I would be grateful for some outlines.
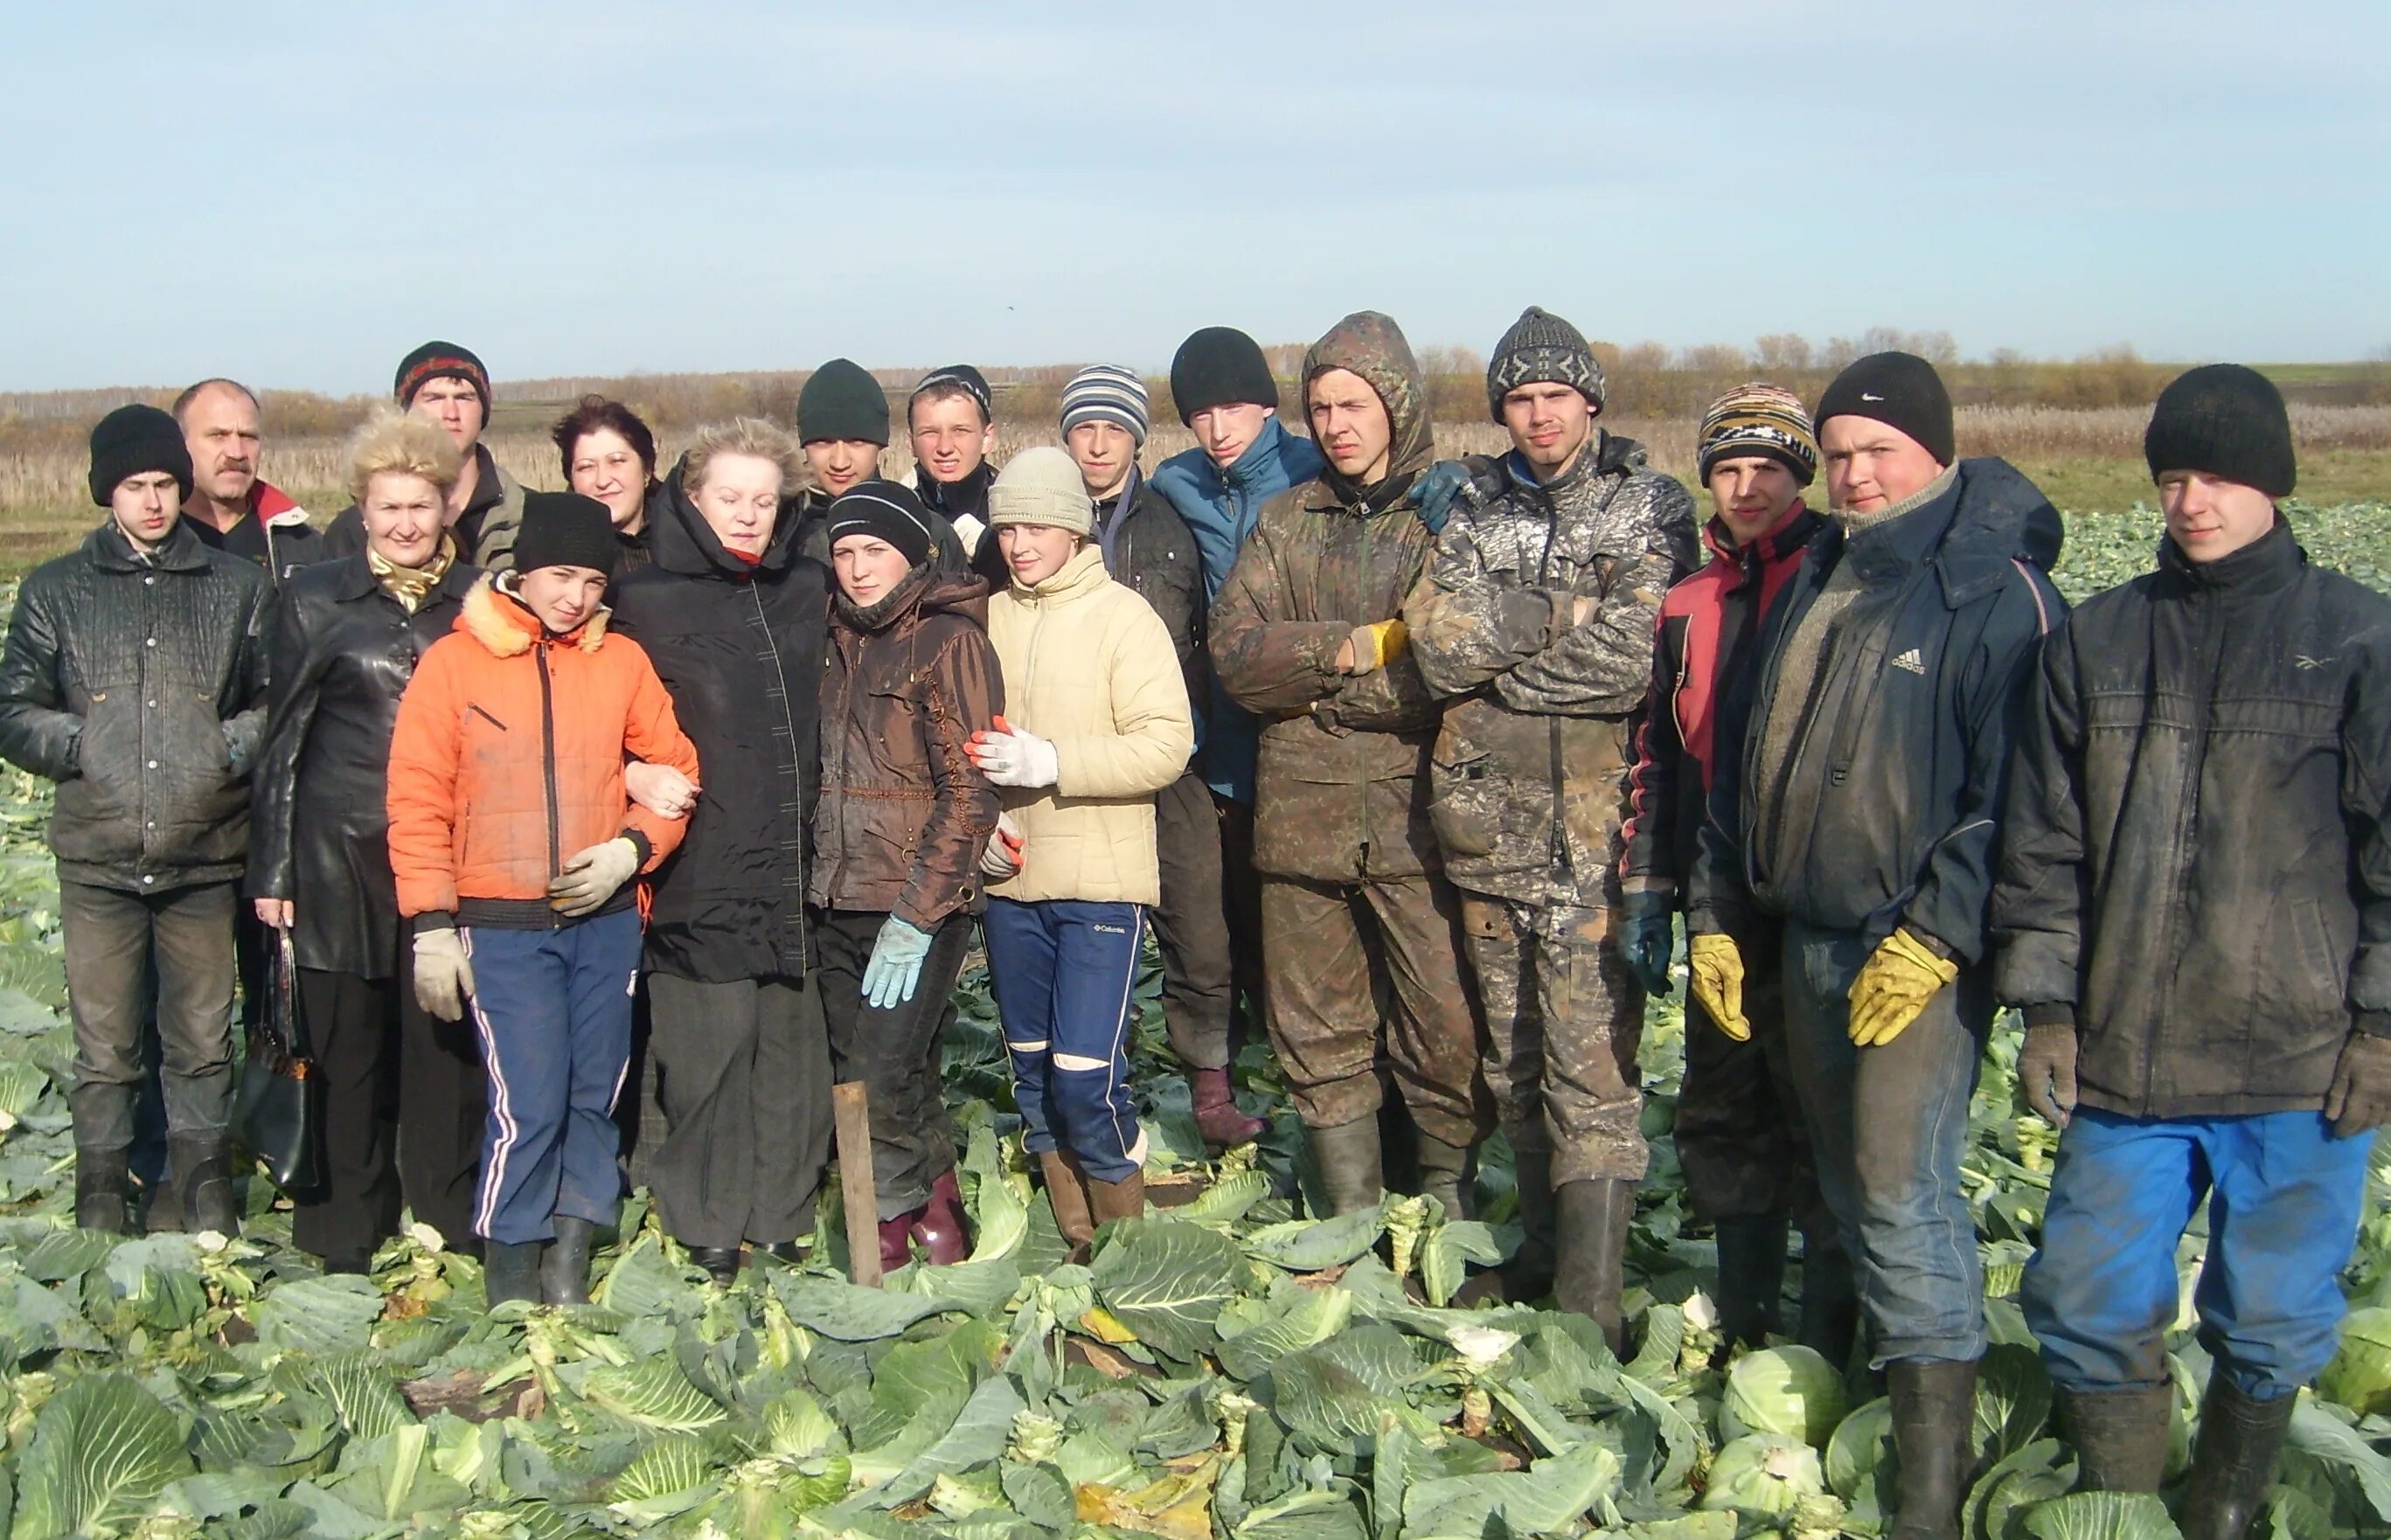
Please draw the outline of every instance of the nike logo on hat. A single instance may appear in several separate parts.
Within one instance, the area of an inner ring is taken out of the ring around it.
[[[1861,401],[1868,403],[1882,403],[1884,398],[1879,395],[1863,391],[1860,395]]]

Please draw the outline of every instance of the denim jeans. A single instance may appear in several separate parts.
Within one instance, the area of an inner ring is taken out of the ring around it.
[[[1974,1360],[1985,1350],[1981,1263],[1972,1216],[1961,1191],[1960,1165],[1968,1136],[1968,1111],[1994,1009],[1987,971],[1971,968],[1931,999],[1919,1017],[1890,1043],[1861,1050],[1849,1041],[1849,989],[1874,947],[1859,933],[1818,930],[1788,921],[1784,940],[1782,985],[1791,1069],[1809,1130],[1822,1193],[1854,1258],[1876,1364],[1909,1360]]]
[[[2209,1207],[2209,1246],[2195,1292],[2200,1341],[2240,1391],[2261,1400],[2291,1394],[2331,1362],[2346,1304],[2337,1279],[2351,1256],[2364,1197],[2371,1136],[2338,1137],[2318,1111],[2170,1119],[2136,1119],[2080,1107],[2061,1139],[2038,1251],[2026,1270],[2022,1303],[2054,1381],[2072,1391],[2160,1383],[2167,1376],[2165,1337],[2178,1311],[2178,1245],[2191,1216],[2204,1199]]]

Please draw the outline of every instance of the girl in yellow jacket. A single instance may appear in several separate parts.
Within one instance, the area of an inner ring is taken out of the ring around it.
[[[1128,1083],[1126,1046],[1146,908],[1159,900],[1153,797],[1180,776],[1194,745],[1190,703],[1170,634],[1145,600],[1107,576],[1079,468],[1062,450],[1041,446],[1015,456],[990,488],[989,521],[1011,584],[989,600],[988,632],[1002,666],[1009,711],[969,746],[976,764],[1004,793],[1006,814],[989,851],[985,941],[1028,1150],[1039,1158],[1059,1228],[1075,1248],[1084,1247],[1097,1223],[1142,1213],[1144,1140]]]

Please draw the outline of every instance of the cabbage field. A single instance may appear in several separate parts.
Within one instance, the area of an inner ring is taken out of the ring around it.
[[[1537,1309],[1453,1310],[1446,1303],[1467,1271],[1517,1243],[1507,1157],[1489,1150],[1477,1221],[1454,1220],[1415,1197],[1327,1222],[1305,1218],[1300,1136],[1258,1048],[1238,1066],[1248,1101],[1277,1112],[1261,1144],[1206,1166],[1146,985],[1136,1061],[1152,1097],[1156,1187],[1172,1172],[1201,1179],[1201,1195],[1107,1230],[1089,1265],[1071,1265],[1002,1116],[1007,1077],[983,977],[967,977],[948,1063],[979,1244],[963,1265],[902,1270],[879,1290],[847,1284],[835,1182],[825,1192],[815,1252],[798,1267],[759,1257],[729,1290],[708,1283],[632,1198],[588,1307],[483,1309],[478,1267],[418,1229],[383,1248],[372,1278],[325,1277],[295,1251],[270,1187],[252,1180],[242,1238],[168,1234],[125,1240],[71,1229],[72,1167],[64,1091],[71,1054],[41,782],[0,770],[0,1533],[12,1540],[97,1534],[270,1540],[282,1536],[847,1535],[1053,1540],[1085,1534],[1188,1540],[1467,1540],[1596,1533],[1655,1540],[1878,1535],[1895,1473],[1880,1387],[1795,1346],[1749,1354],[1713,1369],[1712,1247],[1687,1216],[1669,1133],[1684,1043],[1676,1003],[1655,1003],[1642,1056],[1655,1156],[1630,1255],[1632,1361],[1617,1362],[1588,1320]],[[2160,1499],[2069,1493],[2074,1467],[2014,1297],[2047,1191],[2055,1134],[2016,1101],[2013,1032],[1997,1033],[1972,1109],[1966,1192],[1980,1226],[1993,1339],[1976,1409],[1980,1473],[1965,1508],[1970,1540],[2159,1540],[2175,1533]],[[2378,1141],[2367,1221],[2346,1287],[2358,1309],[2344,1354],[2297,1411],[2281,1483],[2257,1534],[2277,1540],[2391,1534],[2391,1146]],[[2074,519],[2061,585],[2076,595],[2147,568],[2157,522],[2145,513]],[[2390,507],[2299,511],[2315,555],[2380,583],[2391,572]],[[2179,1331],[2171,1479],[2183,1470],[2205,1358]],[[2179,1252],[2184,1328],[2204,1236],[2196,1226]]]

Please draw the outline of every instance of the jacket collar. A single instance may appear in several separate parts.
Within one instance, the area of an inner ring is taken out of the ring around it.
[[[178,517],[163,540],[145,556],[136,554],[130,540],[110,516],[88,536],[84,548],[101,570],[123,572],[148,571],[203,571],[208,566],[208,550],[190,528],[187,519]]]
[[[1715,514],[1703,527],[1702,539],[1715,559],[1738,569],[1765,568],[1802,550],[1826,520],[1799,500],[1772,526],[1744,545],[1737,545],[1725,520]]]
[[[338,583],[331,597],[341,602],[355,601],[381,591],[381,584],[374,575],[367,551],[362,550],[327,565],[338,574]],[[460,552],[451,562],[448,570],[431,591],[431,596],[462,602],[485,575],[483,570],[471,564]]]
[[[499,586],[497,575],[478,574],[463,603],[453,628],[470,635],[496,658],[506,659],[524,655],[543,640],[554,646],[570,641],[581,650],[594,653],[601,648],[611,611],[601,605],[578,629],[563,635],[550,637],[540,621],[510,589]]]
[[[263,524],[278,528],[304,527],[310,521],[306,510],[279,489],[261,479],[253,483],[248,497],[250,510]]]
[[[1263,428],[1241,456],[1225,468],[1212,467],[1223,485],[1247,491],[1268,484],[1284,475],[1281,467],[1290,436],[1275,415],[1267,418]]]
[[[1853,533],[1838,528],[1819,545],[1826,560],[1854,562],[1855,574],[1869,586],[1890,585],[1919,566],[1932,566],[1947,608],[1958,610],[2001,587],[2023,565],[2048,572],[2061,550],[2064,532],[2059,514],[2033,483],[2003,459],[1986,457],[1961,461],[1894,513]]]
[[[2175,584],[2188,591],[2211,591],[2223,594],[2268,592],[2287,584],[2307,564],[2307,557],[2279,508],[2270,530],[2246,546],[2217,560],[2203,563],[2191,560],[2171,537],[2162,537],[2158,557],[2159,570]]]
[[[1015,582],[1009,591],[1017,601],[1041,603],[1064,602],[1092,591],[1110,581],[1099,546],[1092,541],[1072,556],[1059,570],[1033,586],[1025,587]]]
[[[743,582],[784,572],[795,556],[795,533],[802,519],[797,503],[783,497],[760,562],[747,563],[725,547],[685,493],[686,456],[666,475],[648,499],[645,531],[651,560],[655,567],[679,576]]]
[[[926,507],[946,516],[950,523],[958,515],[968,514],[985,520],[988,492],[997,473],[993,463],[984,459],[974,470],[954,483],[937,482],[924,468],[918,478],[917,493]]]
[[[476,468],[475,491],[459,519],[468,518],[484,512],[500,503],[505,498],[505,487],[500,471],[486,443],[477,442],[473,452]]]
[[[974,574],[941,572],[933,562],[915,569],[897,587],[869,607],[855,606],[834,584],[832,611],[839,623],[858,635],[877,635],[892,629],[914,613],[960,610],[988,597],[987,580]]]

